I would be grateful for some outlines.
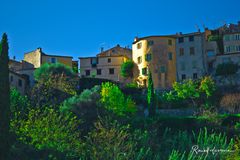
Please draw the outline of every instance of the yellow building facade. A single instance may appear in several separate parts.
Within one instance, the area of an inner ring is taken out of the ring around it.
[[[25,61],[34,65],[34,68],[39,68],[42,64],[47,63],[61,63],[72,68],[72,61],[73,57],[67,56],[52,55],[48,55],[44,53],[43,53],[41,48],[39,48],[34,51],[27,53],[24,55],[24,61]]]
[[[128,60],[128,58],[123,56],[101,56],[97,57],[80,57],[80,71],[81,77],[88,77],[95,78],[106,79],[111,80],[117,82],[124,82],[124,78],[120,75],[121,65]]]
[[[132,55],[134,63],[137,65],[137,72],[136,70],[134,76],[140,86],[147,86],[147,81],[149,69],[151,71],[154,85],[155,90],[156,89],[164,89],[172,87],[172,85],[176,80],[176,58],[175,37],[171,36],[148,36],[150,37],[136,38],[135,39],[132,46]]]

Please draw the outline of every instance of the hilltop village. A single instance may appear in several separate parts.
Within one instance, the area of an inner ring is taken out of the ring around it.
[[[237,69],[235,75],[230,81],[224,74],[220,79],[219,75],[225,71],[221,71],[223,65],[226,64],[225,66],[226,70],[229,63],[230,67],[234,65],[238,68],[240,61],[240,22],[237,24],[227,24],[215,29],[211,29],[206,28],[203,32],[199,31],[185,34],[180,32],[172,35],[158,35],[143,37],[136,37],[133,42],[131,49],[127,47],[116,46],[107,50],[103,50],[94,57],[79,57],[79,60],[74,61],[72,56],[53,55],[45,53],[42,48],[38,48],[34,51],[26,53],[25,52],[23,61],[17,61],[14,59],[10,59],[9,63],[10,73],[10,84],[15,87],[23,94],[26,92],[27,88],[33,86],[35,82],[33,74],[35,69],[46,63],[61,63],[74,69],[78,74],[80,78],[96,78],[109,80],[124,84],[124,83],[135,82],[140,86],[147,86],[148,71],[151,71],[153,79],[154,88],[161,90],[167,89],[172,87],[173,82],[177,81],[178,82],[188,79],[198,79],[209,74],[214,78],[218,85],[224,85],[230,83],[238,84],[240,83]],[[121,65],[128,60],[134,61],[134,70],[133,77],[127,79],[121,76],[120,73]]]

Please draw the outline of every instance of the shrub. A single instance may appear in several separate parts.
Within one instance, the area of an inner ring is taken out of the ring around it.
[[[123,116],[130,113],[134,113],[136,112],[136,108],[135,104],[130,97],[126,97],[119,88],[119,87],[111,83],[107,82],[108,83],[103,83],[101,89],[101,98],[100,100],[104,107],[109,110],[114,112],[114,113],[118,115]]]
[[[104,119],[103,121],[97,122],[95,125],[95,129],[89,133],[89,134],[86,141],[89,159],[97,160],[98,159],[112,160],[113,159],[133,159],[133,158],[135,151],[136,142],[133,141],[129,132],[129,126],[123,126],[119,125],[116,121],[111,122],[110,120],[105,121]]]
[[[75,75],[74,74],[71,68],[60,63],[48,64],[50,63],[46,63],[44,64],[39,68],[35,70],[34,75],[35,80],[39,81],[40,80],[42,79],[45,80],[49,79],[49,77],[57,77],[63,75],[67,77],[71,77]]]
[[[69,79],[69,78],[62,75],[58,77],[49,77],[49,79],[43,80],[44,79],[39,80],[37,84],[35,84],[35,85],[31,91],[29,96],[32,103],[32,106],[57,106],[61,103],[66,99],[72,96],[76,95],[77,82],[76,79]]]
[[[36,149],[40,150],[45,149],[50,149],[65,153],[67,157],[72,158],[80,157],[82,153],[82,148],[83,144],[81,143],[79,131],[77,129],[80,122],[71,113],[63,115],[53,109],[49,108],[45,108],[41,111],[40,109],[35,109],[30,110],[29,115],[28,113],[27,119],[13,120],[11,123],[11,130],[15,132],[18,137],[18,140],[28,145],[33,145]]]
[[[133,77],[133,74],[134,62],[130,60],[129,60],[125,62],[121,65],[121,76],[123,76],[125,78],[129,78]]]
[[[85,122],[81,124],[81,128],[83,129],[84,134],[92,127],[98,116],[99,111],[98,110],[99,103],[100,99],[100,86],[96,86],[89,90],[89,89],[84,90],[80,95],[74,96],[68,99],[66,99],[60,107],[60,111],[64,113],[72,112],[76,114],[80,119],[84,121]]]
[[[231,94],[227,94],[223,96],[220,102],[220,104],[221,108],[222,108],[231,113],[239,113],[240,111],[240,93],[229,93]]]
[[[22,117],[26,115],[24,114],[27,114],[27,112],[30,106],[30,103],[27,97],[28,96],[22,96],[19,91],[15,88],[11,88],[10,93],[10,101],[11,117],[13,118],[18,115],[18,116]]]
[[[220,64],[217,66],[216,73],[217,76],[225,76],[235,74],[238,70],[238,65],[233,63],[222,63],[224,64]]]
[[[215,83],[212,78],[207,76],[208,77],[205,77],[201,80],[199,88],[201,92],[206,93],[204,94],[208,97],[211,97],[216,90],[216,86]]]

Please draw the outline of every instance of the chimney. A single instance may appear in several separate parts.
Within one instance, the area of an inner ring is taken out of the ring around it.
[[[199,28],[198,30],[199,34],[201,31]]]
[[[39,48],[38,46],[37,51],[42,52],[42,48],[40,46]]]
[[[104,50],[104,47],[101,47],[101,54]]]
[[[117,43],[117,47],[120,47],[119,43],[118,45]]]
[[[13,60],[16,60],[16,58],[17,57],[13,56]]]
[[[134,42],[138,41],[138,39],[140,38],[136,37],[134,38]]]

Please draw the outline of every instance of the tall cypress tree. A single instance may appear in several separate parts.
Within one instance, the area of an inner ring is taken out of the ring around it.
[[[148,86],[147,99],[149,110],[149,115],[151,116],[155,115],[156,110],[155,107],[155,98],[154,89],[154,85],[153,83],[151,71],[149,69],[148,80]]]
[[[8,48],[9,50],[8,43],[7,35],[8,34],[4,33],[0,44],[0,158],[1,160],[5,160],[9,159],[10,143],[9,133],[10,119],[10,97],[9,78],[9,72],[8,63],[9,59],[8,54]]]

